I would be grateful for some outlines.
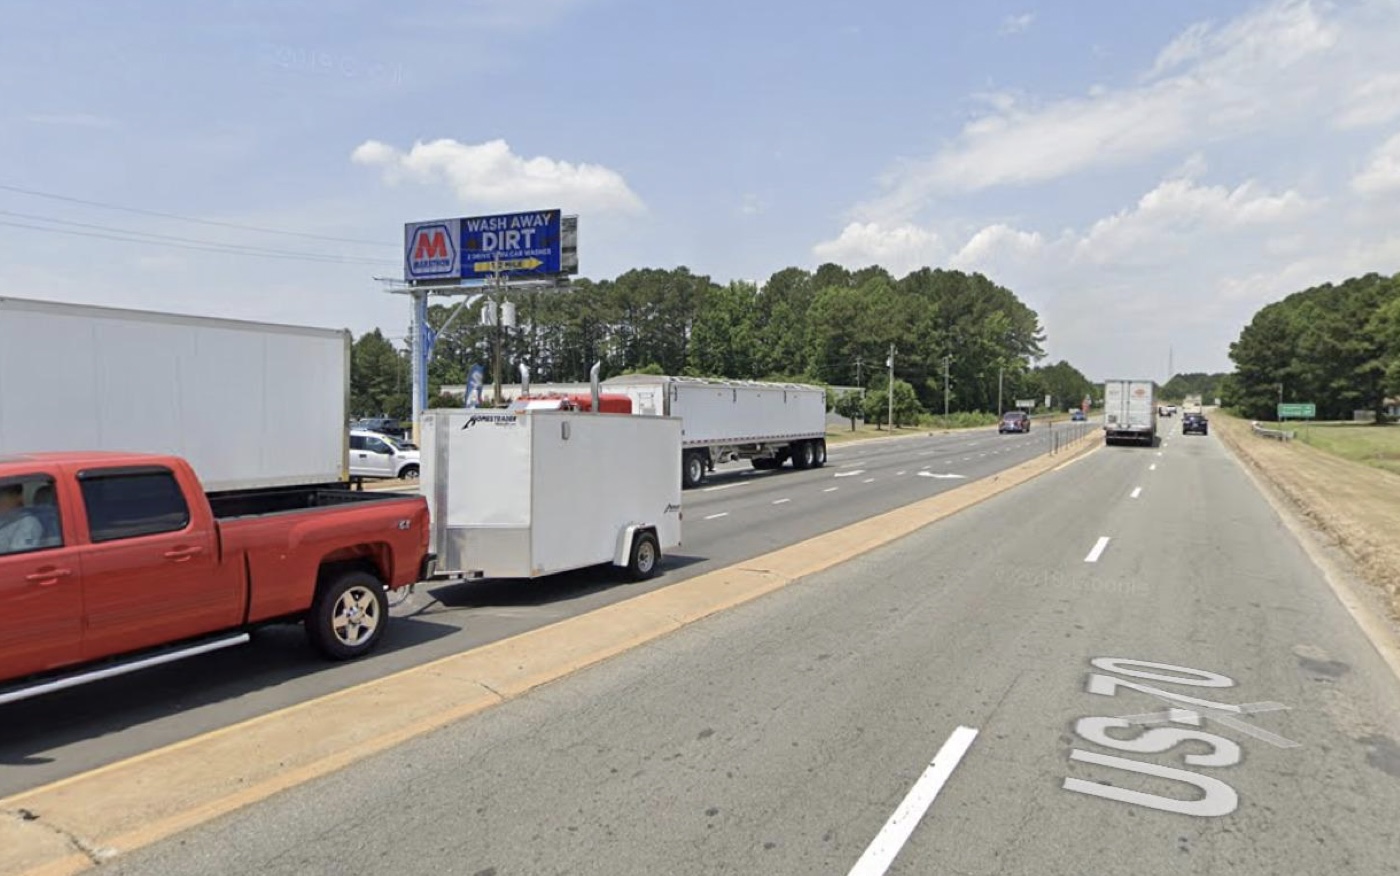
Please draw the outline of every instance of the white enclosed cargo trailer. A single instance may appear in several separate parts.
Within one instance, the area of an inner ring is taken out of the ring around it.
[[[346,477],[350,339],[348,331],[276,325],[0,297],[0,455],[39,451],[104,450],[167,453],[187,458],[209,492],[336,482]]]
[[[795,468],[819,468],[826,463],[826,394],[823,388],[810,385],[748,381],[729,381],[665,376],[627,375],[605,380],[603,387],[608,393],[624,393],[632,399],[634,415],[679,417],[684,425],[680,442],[683,486],[695,486],[718,463],[747,458],[758,469],[774,469],[790,459]]]
[[[1104,428],[1106,445],[1129,441],[1153,446],[1156,435],[1157,411],[1155,396],[1155,384],[1150,380],[1125,380],[1106,380],[1104,398]]]
[[[680,545],[681,519],[678,447],[682,423],[674,418],[648,418],[564,411],[507,411],[439,409],[425,412],[422,424],[422,481],[432,520],[430,550],[437,555],[435,578],[531,578],[607,563],[627,568],[634,580],[654,575],[662,552]]]

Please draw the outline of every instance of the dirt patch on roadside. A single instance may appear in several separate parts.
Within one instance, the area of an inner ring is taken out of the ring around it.
[[[1304,518],[1332,538],[1351,558],[1367,581],[1381,592],[1392,620],[1400,620],[1400,475],[1338,457],[1296,441],[1283,442],[1254,435],[1248,422],[1216,412],[1211,418],[1211,426],[1243,461],[1261,474],[1283,494]]]

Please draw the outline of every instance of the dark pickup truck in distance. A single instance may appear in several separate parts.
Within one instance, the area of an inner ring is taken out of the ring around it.
[[[274,622],[302,622],[311,643],[328,658],[341,660],[363,656],[377,645],[389,620],[387,591],[425,579],[430,564],[428,508],[421,496],[356,492],[339,486],[289,487],[206,494],[190,465],[178,457],[138,454],[69,452],[0,457],[0,704],[248,641],[250,628]]]

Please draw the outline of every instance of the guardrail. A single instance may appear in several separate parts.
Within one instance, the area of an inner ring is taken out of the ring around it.
[[[1075,442],[1094,432],[1102,429],[1101,424],[1093,423],[1086,421],[1070,421],[1057,424],[1047,424],[1049,454],[1054,455],[1062,451]]]
[[[1275,440],[1284,441],[1292,441],[1296,435],[1296,431],[1265,428],[1257,421],[1251,423],[1251,428],[1253,433],[1258,436]]]

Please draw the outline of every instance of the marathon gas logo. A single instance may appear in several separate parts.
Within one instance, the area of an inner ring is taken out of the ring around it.
[[[415,280],[460,277],[460,250],[459,245],[460,221],[455,219],[424,223],[409,224],[405,226],[405,280]]]

